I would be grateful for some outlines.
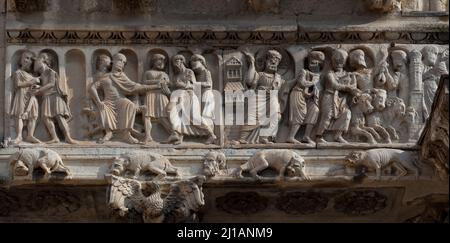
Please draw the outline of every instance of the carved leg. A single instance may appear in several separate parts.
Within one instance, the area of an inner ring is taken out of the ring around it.
[[[399,138],[399,137],[396,130],[391,126],[390,126],[386,128],[387,132],[391,135],[392,135],[392,137],[396,140],[400,139]]]
[[[269,164],[265,158],[259,158],[261,159],[257,162],[259,163],[252,163],[258,165],[250,171],[250,173],[253,177],[257,179],[261,179],[261,178],[258,174],[258,172],[260,172],[268,168],[269,166]]]
[[[283,180],[285,178],[286,166],[285,166],[281,168],[279,173],[278,180]]]
[[[51,171],[49,167],[47,165],[48,160],[49,162],[48,157],[48,155],[45,156],[41,158],[37,161],[37,165],[42,169],[43,169],[44,173],[44,177],[46,177],[46,178],[50,176],[51,175]]]
[[[274,143],[270,141],[268,137],[262,137],[261,135],[260,139],[260,143],[263,144],[274,144]]]
[[[302,142],[310,144],[315,144],[315,143],[311,138],[312,131],[314,127],[314,124],[307,124],[304,137],[303,136]]]
[[[51,118],[47,117],[44,118],[44,123],[51,137],[51,139],[48,143],[47,141],[48,144],[59,143],[60,141],[58,137],[57,136],[55,128],[55,124],[53,122]]]
[[[367,131],[362,129],[359,127],[355,127],[351,130],[353,135],[358,136],[362,136],[366,138],[368,143],[372,144],[376,144],[377,143],[373,137],[370,132]]]
[[[381,180],[382,168],[381,167],[377,167],[376,170],[376,178],[377,180]]]
[[[336,131],[334,136],[334,140],[337,142],[345,144],[348,144],[348,142],[342,137],[343,131]]]
[[[151,135],[152,127],[151,121],[151,117],[144,117],[145,133],[145,137],[143,141],[143,143],[148,143],[153,142],[153,139]]]
[[[36,119],[30,119],[28,122],[28,135],[26,139],[26,141],[30,142],[31,143],[40,143],[42,142],[38,139],[34,137],[35,130],[36,126]]]
[[[17,119],[16,122],[16,131],[17,137],[14,141],[14,144],[18,144],[22,142],[23,141],[23,137],[22,133],[23,129],[23,120],[21,119]]]
[[[380,135],[375,130],[373,127],[365,127],[365,130],[371,133],[374,138],[379,141],[382,139]]]
[[[79,142],[73,139],[70,134],[70,129],[68,124],[66,120],[61,116],[57,116],[57,120],[63,132],[66,139],[67,143],[72,144],[78,144]]]
[[[140,174],[141,170],[140,168],[137,168],[134,173],[134,174],[133,178],[135,179],[139,179],[138,178]]]
[[[381,126],[377,125],[378,126],[374,126],[375,131],[380,134],[380,135],[385,141],[385,142],[389,144],[392,143],[390,134],[389,133],[386,129]]]
[[[295,125],[291,125],[290,128],[289,136],[286,142],[288,143],[299,144],[300,144],[300,141],[296,140],[295,137],[301,126],[299,125],[293,124]]]
[[[129,129],[125,129],[123,132],[123,141],[130,144],[138,144],[139,142],[136,138],[132,137],[131,132],[131,130]]]
[[[395,180],[399,180],[402,177],[406,175],[407,175],[407,170],[398,162],[394,162],[393,165],[394,166],[398,169],[400,173],[399,174],[396,178]]]

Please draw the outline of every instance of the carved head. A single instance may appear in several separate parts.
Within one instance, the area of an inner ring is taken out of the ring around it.
[[[33,63],[33,62],[35,55],[30,51],[24,51],[21,56],[20,65],[21,69],[27,71],[31,71]]]
[[[389,97],[386,102],[386,106],[391,110],[393,114],[402,115],[404,115],[405,114],[406,106],[404,102],[401,98],[395,97]]]
[[[372,89],[371,92],[372,97],[373,101],[372,103],[375,109],[376,110],[381,112],[382,111],[386,108],[387,92],[386,90],[380,89]]]
[[[282,56],[278,51],[274,50],[269,50],[266,55],[266,66],[265,70],[266,72],[275,73],[278,71],[278,67],[281,62],[282,58]]]
[[[337,49],[333,51],[332,58],[332,65],[334,70],[341,69],[343,69],[347,61],[348,55],[348,54],[345,50],[339,49]]]
[[[203,164],[203,171],[205,176],[209,177],[213,177],[222,170],[225,170],[227,167],[226,162],[226,158],[225,154],[216,152],[210,152],[205,156]]]
[[[198,211],[201,207],[205,205],[204,196],[202,186],[206,179],[204,176],[198,176],[194,178],[186,181],[181,181],[176,183],[172,185],[170,192],[167,198],[174,200],[184,201],[184,205],[187,207],[188,211]]]
[[[405,116],[405,121],[409,124],[415,124],[416,119],[420,116],[419,115],[416,111],[414,107],[410,106],[406,109]]]
[[[21,150],[13,155],[10,160],[10,164],[12,169],[12,172],[14,176],[26,176],[29,174],[30,170],[29,166],[24,160],[23,156],[24,152]]]
[[[294,154],[294,155],[290,162],[286,168],[286,172],[288,177],[298,177],[303,178],[307,180],[310,180],[309,176],[306,175],[306,166],[305,161],[302,156],[298,155],[299,154]]]
[[[150,68],[155,69],[161,71],[165,69],[166,63],[166,57],[164,55],[160,54],[154,54],[151,59],[152,65],[152,67]]]
[[[128,159],[127,159],[120,157],[115,157],[111,167],[111,174],[112,174],[116,176],[121,176],[125,171],[128,163]]]
[[[366,114],[371,113],[374,109],[374,107],[372,105],[372,97],[370,94],[364,93],[360,93],[355,96],[354,95],[353,102],[354,104],[360,106],[362,112]]]
[[[40,53],[38,57],[36,59],[34,63],[34,71],[39,74],[43,73],[44,72],[46,68],[50,67],[52,63],[52,59],[50,55],[46,53]]]
[[[102,54],[97,57],[96,66],[97,71],[104,71],[104,72],[108,71],[111,67],[111,62],[112,64],[111,58],[107,55]]]
[[[353,151],[355,152],[351,152],[348,156],[345,157],[345,161],[347,165],[347,166],[354,167],[360,164],[360,162],[363,158],[365,152],[357,151]]]
[[[428,66],[433,66],[436,64],[438,57],[439,50],[438,49],[436,46],[427,46],[422,49],[423,63]]]
[[[127,62],[127,60],[126,56],[120,53],[118,53],[113,56],[113,57],[112,65],[113,71],[118,72],[122,72],[124,69]]]
[[[367,68],[366,60],[365,59],[365,55],[364,51],[360,49],[357,49],[350,52],[349,57],[350,66],[356,69],[365,68]]]
[[[199,71],[203,70],[207,68],[206,59],[201,55],[196,54],[191,57],[191,66],[194,72],[195,71]]]
[[[406,52],[402,50],[395,50],[391,52],[391,57],[393,65],[394,70],[397,71],[398,71],[406,67],[406,65],[408,61],[408,57]]]
[[[172,62],[174,69],[175,73],[179,73],[183,71],[185,69],[186,65],[186,58],[182,55],[177,55],[173,57]]]
[[[308,67],[311,72],[317,73],[321,70],[325,60],[325,55],[323,52],[319,51],[313,51],[309,53],[308,58]]]

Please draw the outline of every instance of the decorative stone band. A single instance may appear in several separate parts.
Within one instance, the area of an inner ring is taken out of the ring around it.
[[[321,32],[289,31],[225,31],[175,31],[171,32],[163,31],[85,31],[50,30],[11,29],[6,31],[8,44],[58,44],[62,45],[69,44],[90,45],[94,44],[111,45],[134,44],[207,44],[218,45],[265,44],[275,45],[279,44],[306,43],[328,43],[332,42],[345,43],[370,43],[391,42],[407,44],[444,44],[448,43],[448,30],[440,30],[427,32],[403,31],[338,31],[334,32],[330,31]]]

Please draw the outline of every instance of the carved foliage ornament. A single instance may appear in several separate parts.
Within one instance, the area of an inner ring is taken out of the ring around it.
[[[359,216],[374,214],[386,208],[387,206],[387,197],[375,191],[369,190],[363,191],[354,191],[345,193],[335,198],[335,202],[334,209],[337,211],[348,215]]]
[[[216,201],[217,208],[230,214],[239,215],[248,215],[255,214],[264,210],[268,207],[268,199],[254,192],[233,192],[225,195],[225,196],[217,198]]]
[[[329,201],[328,197],[322,193],[312,192],[294,192],[292,193],[287,193],[283,195],[277,200],[276,207],[280,210],[284,211],[288,214],[297,215],[299,214],[302,215],[318,213],[326,209]]]
[[[82,207],[82,203],[79,197],[73,194],[67,192],[61,191],[41,191],[36,193],[32,193],[27,200],[26,206],[28,210],[38,212],[46,215],[53,216],[62,216],[71,214],[77,211]]]

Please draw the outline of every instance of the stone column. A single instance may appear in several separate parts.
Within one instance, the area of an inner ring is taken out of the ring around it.
[[[411,130],[411,135],[413,139],[417,139],[420,135],[421,130],[425,121],[423,116],[424,112],[424,106],[423,102],[424,96],[423,92],[422,71],[422,56],[421,52],[417,50],[413,50],[411,53],[410,71],[411,83],[410,104],[416,111],[420,116],[416,123],[417,124],[412,125]]]

